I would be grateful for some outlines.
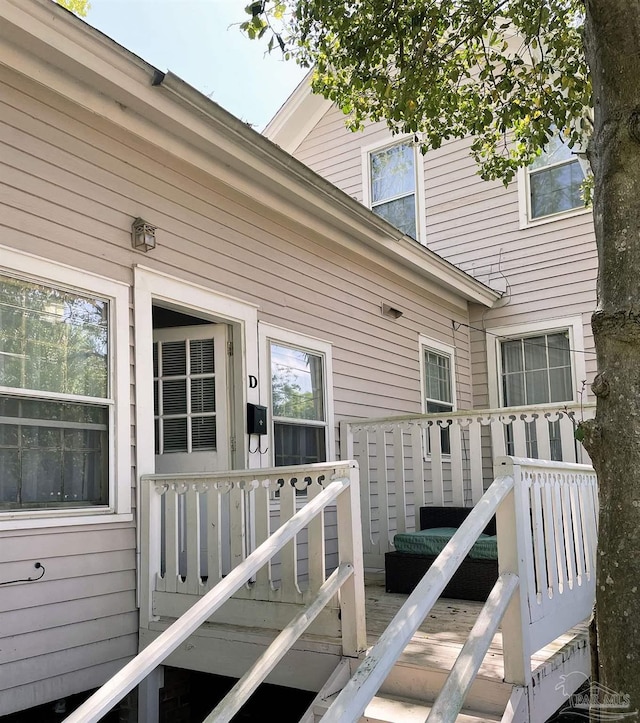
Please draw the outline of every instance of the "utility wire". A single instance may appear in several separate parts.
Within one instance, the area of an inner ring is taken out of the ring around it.
[[[37,561],[34,565],[35,569],[41,569],[42,571],[38,577],[31,577],[20,579],[5,581],[0,581],[0,585],[5,585],[18,583],[25,582],[31,582],[39,580],[43,577],[46,571],[44,565]]]
[[[527,340],[527,337],[520,337],[513,340],[522,340],[523,344],[548,349],[562,351],[568,351],[575,354],[580,354],[597,356],[596,352],[584,350],[578,350],[571,348],[560,347],[544,344],[540,344],[533,342]],[[488,330],[460,322],[454,322],[454,328],[458,328],[462,326],[479,332],[484,333],[499,339],[508,340],[502,335],[496,334]]]

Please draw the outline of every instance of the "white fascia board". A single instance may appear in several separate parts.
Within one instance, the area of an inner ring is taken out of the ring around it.
[[[293,92],[272,118],[263,130],[263,135],[289,153],[294,153],[304,139],[332,106],[332,102],[319,95],[313,93],[311,89],[311,78],[314,70],[311,70],[299,84]]]
[[[302,224],[358,253],[368,255],[377,252],[411,274],[413,283],[426,280],[439,286],[445,293],[488,306],[500,298],[499,294],[403,234],[388,223],[172,73],[161,72],[50,0],[5,0],[0,6],[1,62],[51,89],[67,99],[188,163],[249,198],[256,199],[270,211]]]

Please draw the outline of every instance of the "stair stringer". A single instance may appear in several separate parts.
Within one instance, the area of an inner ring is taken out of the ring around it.
[[[317,723],[324,714],[333,700],[346,684],[357,667],[359,660],[343,657],[338,664],[312,702],[309,707],[300,720],[300,723]]]

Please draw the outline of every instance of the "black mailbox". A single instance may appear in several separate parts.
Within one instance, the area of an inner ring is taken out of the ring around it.
[[[250,435],[263,435],[267,434],[267,409],[265,406],[248,403],[247,406],[247,433]]]

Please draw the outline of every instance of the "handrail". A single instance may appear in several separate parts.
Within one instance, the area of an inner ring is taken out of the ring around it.
[[[332,480],[320,494],[308,503],[226,576],[224,580],[207,593],[187,611],[70,715],[65,719],[63,723],[93,723],[99,720],[120,700],[137,685],[218,609],[288,542],[310,523],[312,519],[349,487],[350,478]],[[341,465],[327,465],[331,468]],[[245,473],[245,477],[252,476]]]
[[[337,568],[321,587],[315,600],[292,620],[241,679],[233,687],[205,719],[202,723],[228,723],[300,636],[313,621],[353,573],[353,566],[344,563]]]
[[[271,478],[275,477],[280,478],[299,476],[311,476],[320,474],[324,472],[335,472],[339,470],[347,470],[353,468],[353,462],[349,460],[340,460],[338,461],[317,463],[300,466],[296,465],[262,468],[241,469],[210,472],[168,473],[142,475],[141,480],[152,480],[156,482],[182,480],[194,481],[219,479],[224,481],[235,480],[251,481]]]
[[[502,502],[513,487],[514,481],[512,476],[503,476],[496,479],[462,523],[433,564],[400,609],[348,683],[339,694],[323,717],[323,723],[346,723],[358,721],[369,702],[375,695],[411,639],[478,538]]]
[[[413,414],[371,418],[356,418],[343,421],[341,425],[352,427],[372,426],[395,423],[448,419],[485,418],[493,416],[506,418],[511,415],[524,414],[541,414],[567,412],[574,413],[582,410],[595,411],[596,403],[564,403],[562,404],[548,404],[521,406],[492,408],[486,409],[482,408],[431,413]]]
[[[519,585],[519,577],[512,573],[503,573],[498,579],[487,599],[449,675],[429,713],[426,723],[454,723],[491,643],[509,604]]]

